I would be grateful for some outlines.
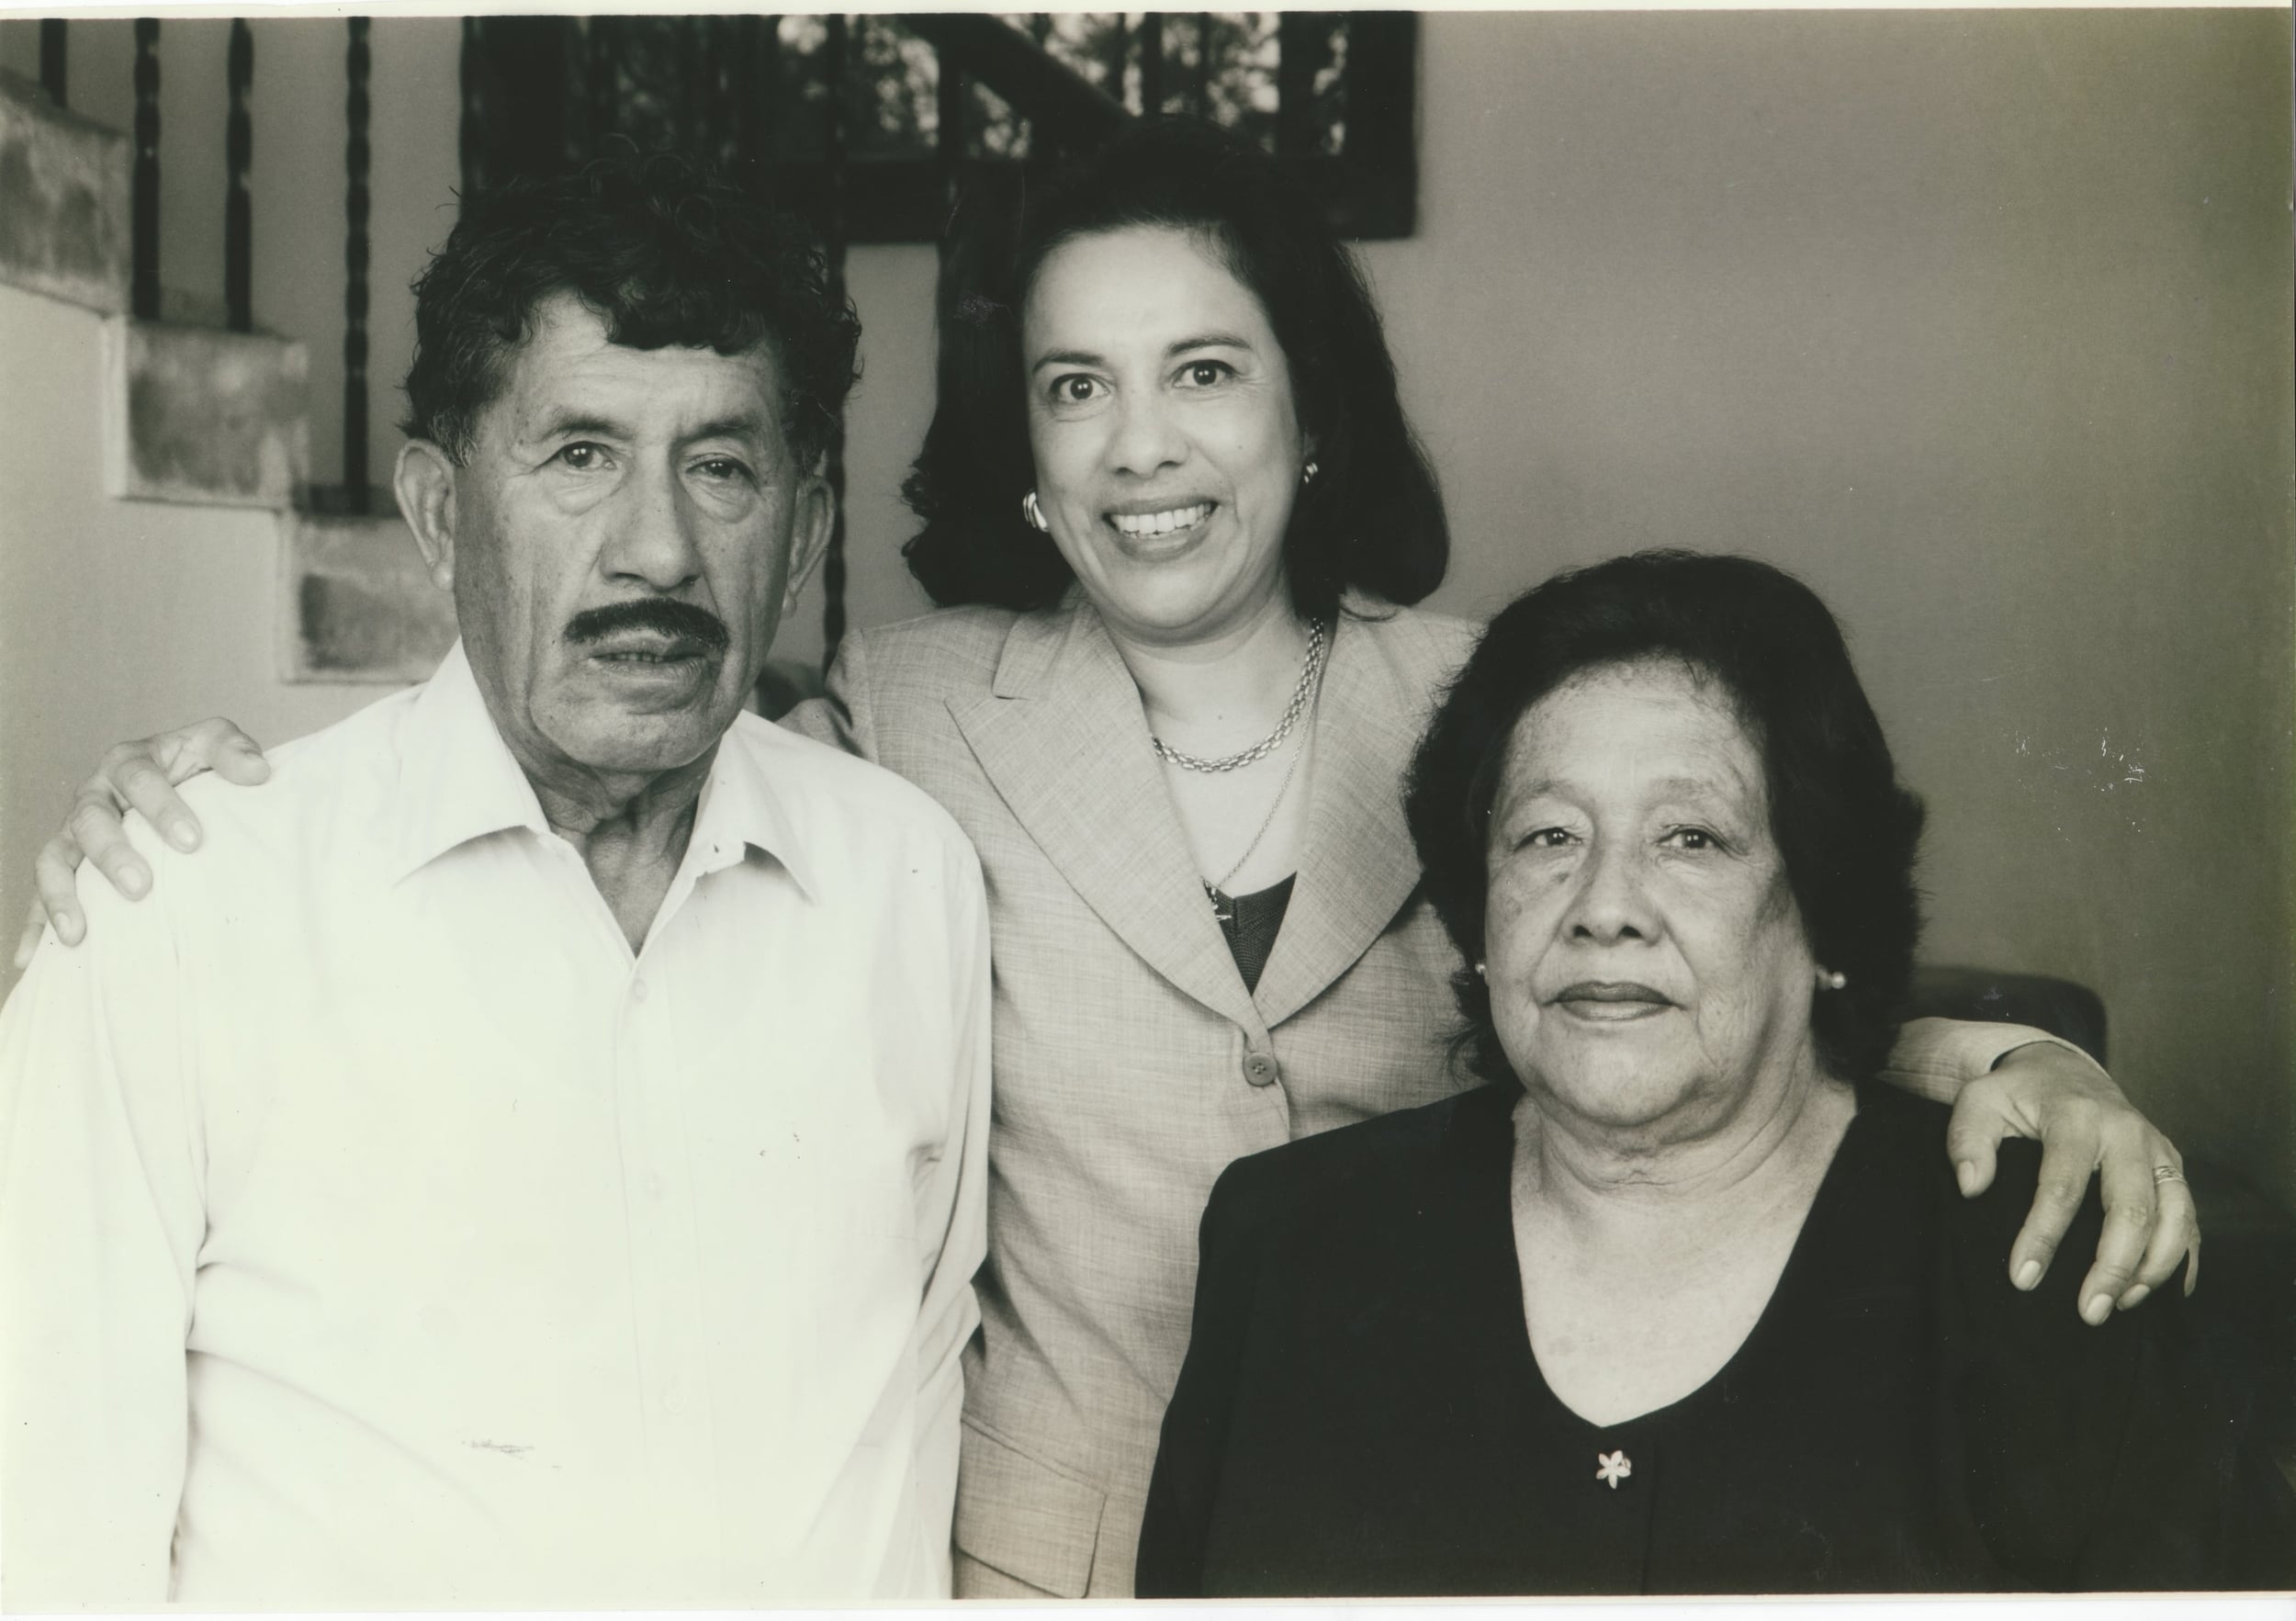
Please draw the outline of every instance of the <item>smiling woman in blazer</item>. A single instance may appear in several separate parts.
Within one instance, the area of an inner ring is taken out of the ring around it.
[[[827,697],[787,717],[927,788],[956,816],[979,850],[991,904],[995,984],[989,1258],[977,1281],[985,1328],[971,1352],[954,1543],[960,1595],[1127,1596],[1158,1430],[1187,1341],[1198,1221],[1217,1176],[1237,1157],[1470,1086],[1445,1063],[1456,952],[1421,896],[1401,790],[1416,736],[1472,640],[1469,625],[1413,609],[1443,579],[1448,532],[1434,478],[1406,423],[1376,312],[1347,253],[1265,152],[1210,126],[1166,120],[1136,127],[1054,186],[1032,191],[1017,231],[957,243],[941,290],[939,404],[906,493],[925,523],[906,555],[943,612],[844,639]],[[2152,1170],[2176,1155],[2089,1064],[2028,1030],[1925,1021],[1895,1054],[1896,1078],[1946,1093],[1991,1070],[1993,1083],[1964,1093],[1957,1153],[1981,1183],[2012,1120],[2039,1120],[2070,1196],[2042,1201],[2015,1260],[2045,1259],[2101,1154],[2109,1198],[2122,1208],[2091,1281],[2102,1303],[2168,1277],[2192,1233],[2189,1200],[2153,1198]],[[163,827],[187,816],[165,781],[208,762],[251,776],[252,744],[212,726],[118,752],[43,859],[43,892],[67,915],[75,844],[113,870],[118,806],[134,802]]]

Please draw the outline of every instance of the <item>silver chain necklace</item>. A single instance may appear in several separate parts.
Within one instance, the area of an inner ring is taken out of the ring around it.
[[[1160,760],[1187,771],[1204,773],[1228,772],[1257,762],[1279,748],[1314,701],[1318,680],[1324,660],[1325,640],[1320,623],[1310,622],[1309,645],[1301,673],[1282,715],[1273,732],[1258,743],[1236,754],[1218,759],[1207,759],[1186,754],[1167,745],[1152,733],[1151,745]]]
[[[1291,761],[1261,824],[1244,851],[1217,881],[1203,881],[1203,886],[1213,909],[1216,920],[1224,925],[1233,921],[1234,897],[1225,888],[1260,846],[1284,801],[1307,749],[1305,738],[1293,753]]]

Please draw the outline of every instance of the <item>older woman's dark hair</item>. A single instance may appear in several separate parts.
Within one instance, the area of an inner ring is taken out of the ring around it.
[[[1449,692],[1415,756],[1406,810],[1431,901],[1464,958],[1484,957],[1487,830],[1507,747],[1522,715],[1572,678],[1600,668],[1652,659],[1677,661],[1725,694],[1763,760],[1773,832],[1816,961],[1848,982],[1815,996],[1811,1019],[1819,1055],[1833,1074],[1857,1079],[1876,1071],[1894,1041],[1920,926],[1913,869],[1924,814],[1919,800],[1897,782],[1889,751],[1833,618],[1815,592],[1783,570],[1749,558],[1657,550],[1555,576],[1497,615]],[[1454,978],[1475,1068],[1489,1079],[1510,1077],[1483,980],[1466,971]]]
[[[459,464],[469,454],[478,416],[500,392],[510,355],[531,336],[536,310],[549,297],[571,293],[600,318],[612,343],[635,348],[707,347],[730,356],[769,343],[782,390],[782,427],[794,455],[809,465],[835,435],[854,376],[860,326],[850,302],[836,291],[825,256],[812,234],[704,166],[679,154],[629,152],[601,158],[577,172],[545,181],[516,181],[468,198],[446,243],[415,284],[417,349],[405,386],[410,408],[404,432],[436,444]]]
[[[1448,528],[1434,475],[1403,414],[1377,312],[1354,264],[1306,194],[1251,140],[1198,120],[1159,119],[1139,124],[1027,199],[1018,217],[989,203],[974,206],[953,234],[939,295],[939,377],[936,413],[903,492],[925,525],[905,548],[912,573],[939,604],[988,603],[1025,611],[1057,602],[1074,578],[1051,539],[1023,522],[1019,502],[1036,482],[1029,443],[1019,316],[1034,276],[1052,250],[1076,237],[1146,225],[1195,231],[1265,309],[1289,369],[1299,413],[1320,471],[1297,497],[1283,549],[1294,604],[1307,616],[1328,619],[1350,587],[1392,603],[1416,603],[1441,582],[1448,559]]]

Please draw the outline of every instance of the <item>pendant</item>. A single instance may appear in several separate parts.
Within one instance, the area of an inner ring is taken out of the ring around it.
[[[1202,885],[1211,904],[1216,920],[1223,926],[1233,922],[1233,899],[1216,885],[1207,883]]]

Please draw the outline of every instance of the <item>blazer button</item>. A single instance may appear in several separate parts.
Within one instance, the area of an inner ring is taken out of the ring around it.
[[[1245,1057],[1243,1067],[1245,1078],[1253,1086],[1265,1086],[1274,1084],[1279,1077],[1280,1073],[1278,1064],[1271,1054],[1255,1051]]]

